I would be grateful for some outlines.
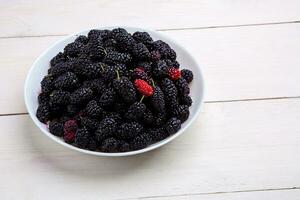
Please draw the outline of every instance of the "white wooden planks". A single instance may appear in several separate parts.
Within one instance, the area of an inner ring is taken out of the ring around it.
[[[297,159],[300,152],[299,120],[300,116],[300,101],[296,99],[282,100],[254,101],[225,103],[206,103],[203,111],[197,121],[190,127],[186,133],[171,143],[158,150],[137,156],[120,158],[107,158],[88,156],[67,149],[51,141],[36,128],[27,115],[11,116],[1,116],[0,127],[6,131],[1,133],[0,148],[0,194],[5,199],[17,199],[21,196],[25,199],[61,199],[65,198],[80,199],[121,199],[156,196],[181,195],[237,191],[276,188],[292,188],[300,185],[300,171]],[[243,197],[253,200],[253,196],[240,196],[236,194],[224,194],[225,199]],[[203,196],[213,199],[222,199],[222,195],[209,196]],[[185,197],[185,199],[200,199],[202,195]],[[282,197],[296,198],[293,192]],[[256,197],[269,197],[273,194],[261,194]],[[181,199],[171,197],[168,199]]]
[[[202,66],[207,88],[206,101],[215,101],[283,97],[289,97],[300,96],[300,85],[298,84],[300,71],[299,65],[300,61],[298,55],[300,48],[300,24],[284,24],[280,25],[272,25],[252,27],[241,27],[217,29],[197,30],[165,31],[165,33],[178,40],[198,59]],[[23,101],[23,86],[26,74],[30,66],[40,53],[52,43],[63,36],[55,37],[40,37],[0,39],[0,51],[2,54],[0,58],[0,91],[3,93],[0,96],[0,114],[26,112]]]
[[[153,0],[149,1],[129,0],[124,1],[120,0],[111,1],[107,0],[91,0],[87,1],[71,0],[51,0],[46,1],[32,0],[23,1],[21,0],[2,0],[0,7],[0,37],[30,36],[35,35],[53,35],[70,33],[81,29],[106,25],[129,25],[156,28],[157,29],[170,29],[204,27],[268,23],[273,23],[300,20],[299,8],[300,4],[298,0],[289,0],[285,1],[277,0],[251,1],[237,1],[229,0],[225,1],[215,0],[206,1],[200,0]]]

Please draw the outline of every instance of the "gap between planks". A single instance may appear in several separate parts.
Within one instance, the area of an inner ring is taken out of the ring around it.
[[[151,196],[139,197],[135,198],[117,199],[118,200],[133,200],[150,199],[160,198],[177,197],[181,197],[196,196],[207,195],[224,194],[241,193],[257,192],[270,191],[278,191],[295,190],[299,190],[300,188],[300,187],[288,187],[286,188],[271,188],[261,189],[245,190],[227,191],[216,192],[198,193],[185,194],[173,195],[169,195]]]
[[[300,99],[300,96],[291,96],[289,97],[278,97],[264,98],[248,99],[242,99],[230,100],[226,100],[210,101],[204,101],[204,103],[210,103],[208,104],[217,103],[230,103],[239,102],[256,101],[266,101],[275,100],[292,99]],[[21,113],[8,113],[0,114],[0,118],[2,116],[6,116],[23,115],[28,115],[28,112],[23,112]]]
[[[259,26],[278,25],[285,24],[289,24],[300,23],[300,21],[296,20],[297,21],[286,21],[280,22],[262,23],[245,24],[231,25],[212,26],[196,27],[177,28],[159,29],[154,29],[154,30],[163,32],[166,31],[175,31],[194,30],[208,29],[227,28],[246,27]],[[0,39],[6,39],[25,38],[46,37],[52,37],[61,36],[65,36],[69,34],[70,33],[67,33],[63,34],[54,34],[36,35],[17,36],[0,36]]]

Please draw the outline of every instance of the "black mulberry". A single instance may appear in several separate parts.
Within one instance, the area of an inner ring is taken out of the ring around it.
[[[56,55],[56,56],[51,59],[50,64],[52,66],[54,66],[59,63],[64,62],[67,60],[67,59],[64,53],[60,52]]]
[[[75,145],[79,147],[80,148],[86,148],[89,143],[89,133],[87,129],[85,128],[80,128],[82,129],[78,129],[75,135]]]
[[[183,69],[182,71],[181,69],[181,75],[188,83],[192,82],[193,78],[193,72],[192,71],[187,69]]]
[[[62,123],[55,121],[50,121],[49,125],[49,129],[50,133],[51,133],[56,136],[60,137],[62,136],[64,131],[63,128],[64,127]]]
[[[151,137],[152,141],[160,141],[168,137],[169,136],[164,129],[160,127],[161,128],[151,128],[146,131],[149,136]]]
[[[167,101],[171,101],[177,98],[177,93],[178,95],[177,89],[173,82],[170,79],[166,78],[162,80],[160,84],[162,90],[165,96],[165,98]]]
[[[96,139],[100,142],[107,138],[112,136],[115,132],[117,127],[117,125],[116,121],[112,118],[104,118],[100,123],[98,127],[98,128],[95,133],[96,137]]]
[[[185,79],[181,77],[182,78],[180,78],[175,81],[174,82],[174,83],[177,88],[178,92],[180,96],[188,95],[190,93],[190,89],[188,84],[186,80]]]
[[[114,138],[109,138],[105,140],[104,140],[101,145],[101,151],[106,152],[117,152],[118,150],[119,145],[118,141]]]
[[[69,44],[64,48],[64,52],[67,56],[74,57],[78,56],[80,54],[82,46],[83,46],[83,44],[78,42],[74,42]]]
[[[121,53],[114,51],[108,51],[104,59],[103,58],[103,62],[109,64],[126,63],[130,62],[132,58],[131,58],[130,54],[126,53]]]
[[[178,119],[176,118],[172,118],[168,120],[166,124],[166,128],[165,126],[166,131],[169,135],[174,134],[181,128],[181,121]]]
[[[136,101],[136,91],[131,81],[126,77],[120,77],[122,78],[116,79],[113,81],[113,85],[118,94],[123,98],[125,102],[130,103],[132,103]]]
[[[54,82],[54,86],[58,89],[64,89],[69,90],[67,89],[72,89],[78,86],[78,79],[76,75],[74,73],[70,72],[66,72],[66,73],[58,77]]]
[[[153,43],[153,40],[150,35],[146,32],[140,32],[138,31],[134,33],[132,37],[138,42],[140,42],[146,45],[149,45],[152,41]]]
[[[85,44],[89,43],[88,42],[88,38],[86,36],[82,35],[78,36],[75,40],[75,42]]]
[[[80,104],[84,103],[88,101],[92,98],[93,98],[93,91],[89,88],[79,88],[70,95],[70,102],[73,104]]]
[[[148,134],[144,133],[140,135],[133,139],[130,144],[131,149],[135,150],[142,149],[146,147],[151,144],[151,138]]]
[[[87,87],[92,89],[94,94],[102,94],[104,91],[106,87],[106,86],[103,80],[99,78],[100,79],[97,79],[87,80],[83,82],[83,87]]]
[[[154,89],[153,95],[151,97],[150,101],[153,108],[156,112],[163,112],[165,109],[165,104],[164,95],[161,89],[159,88],[161,87],[156,86]]]
[[[83,118],[81,118],[80,122],[82,127],[86,127],[89,131],[93,132],[98,128],[99,124],[98,120],[85,117]]]
[[[36,115],[40,122],[45,123],[50,119],[50,114],[49,105],[44,103],[45,104],[40,104],[37,109]]]
[[[50,75],[46,75],[48,76],[45,76],[41,82],[41,91],[44,93],[50,93],[53,89],[54,88],[53,81],[54,80],[52,76]]]
[[[48,94],[43,92],[41,92],[38,96],[38,103],[41,104],[49,102],[49,98],[50,99]]]
[[[136,61],[137,60],[149,60],[149,59],[151,55],[149,51],[146,46],[142,43],[138,43],[134,45],[132,50],[132,54]]]
[[[104,91],[99,100],[99,105],[103,107],[109,106],[114,104],[113,103],[116,101],[117,95],[113,88],[109,88],[105,90]]]
[[[50,97],[49,104],[52,105],[67,105],[69,103],[70,97],[70,93],[62,90],[57,90],[53,91],[50,95]]]
[[[136,122],[130,122],[128,123],[124,123],[120,125],[117,131],[117,137],[124,140],[128,141],[140,134],[143,129],[143,126],[140,124]]]
[[[89,117],[94,118],[98,118],[102,116],[103,110],[99,105],[98,105],[96,100],[93,100],[89,102],[86,107],[86,112]]]
[[[146,108],[145,104],[138,102],[136,102],[132,104],[128,109],[128,110],[125,115],[125,118],[129,120],[137,120],[141,118],[142,116],[143,118],[144,113],[146,109]]]
[[[193,101],[191,97],[187,95],[183,95],[185,96],[181,96],[179,99],[180,104],[186,105],[190,107],[192,105]]]

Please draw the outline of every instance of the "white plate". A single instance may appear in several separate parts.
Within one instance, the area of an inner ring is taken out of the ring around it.
[[[190,53],[173,39],[159,32],[142,28],[130,27],[124,27],[128,32],[133,33],[136,31],[145,31],[149,33],[154,40],[162,40],[170,45],[177,53],[177,59],[181,66],[181,69],[186,68],[192,70],[194,74],[194,79],[190,86],[191,86],[191,96],[193,100],[193,104],[190,108],[190,115],[187,121],[182,124],[182,128],[175,134],[161,141],[151,145],[143,149],[134,151],[118,153],[110,153],[98,152],[81,149],[66,143],[62,139],[51,134],[46,125],[40,122],[35,115],[38,105],[38,95],[41,91],[40,82],[47,73],[50,60],[58,53],[63,50],[66,45],[72,42],[80,35],[87,35],[89,30],[79,32],[68,36],[52,45],[39,56],[33,64],[28,74],[25,82],[24,93],[25,103],[30,116],[34,122],[41,130],[47,136],[58,143],[64,146],[77,151],[88,154],[102,156],[128,156],[143,153],[158,148],[174,139],[183,133],[191,124],[196,118],[200,111],[201,106],[203,102],[204,90],[204,82],[202,72],[200,66]],[[112,29],[118,27],[100,27],[96,29]]]

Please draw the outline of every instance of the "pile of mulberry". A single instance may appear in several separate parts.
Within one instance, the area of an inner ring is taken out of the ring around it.
[[[193,72],[188,69],[181,69],[180,65],[176,59],[177,55],[170,45],[161,40],[154,40],[148,32],[138,32],[130,33],[121,27],[111,30],[101,30],[93,29],[86,35],[81,35],[50,60],[48,73],[41,81],[41,90],[37,97],[38,105],[36,112],[37,119],[47,125],[50,133],[61,138],[68,144],[87,150],[113,153],[139,150],[165,139],[180,130],[182,124],[188,119],[193,101],[190,95],[190,84],[194,78]]]

